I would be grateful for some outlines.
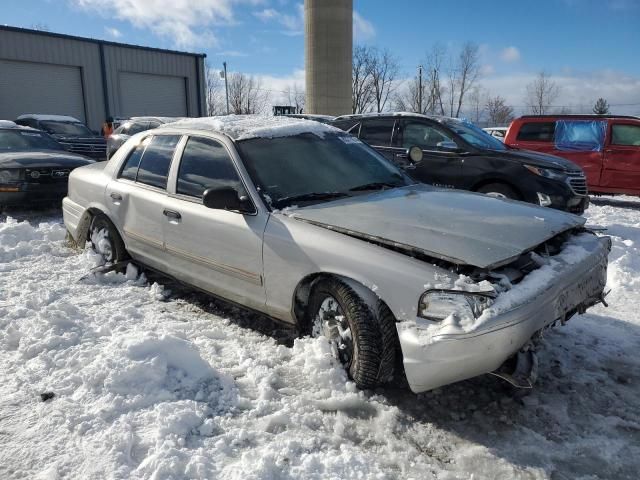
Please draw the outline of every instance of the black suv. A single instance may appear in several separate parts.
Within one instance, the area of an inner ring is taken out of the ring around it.
[[[92,158],[99,161],[106,160],[106,140],[93,132],[83,123],[74,117],[58,115],[34,114],[26,114],[18,117],[15,123],[19,125],[31,127],[48,133],[63,146],[66,150]]]
[[[460,119],[402,113],[349,115],[337,117],[331,124],[356,136],[373,147],[387,158],[405,169],[415,180],[441,187],[471,190],[494,196],[515,199],[580,214],[588,207],[589,201],[584,173],[579,166],[563,158],[509,147],[471,123]]]

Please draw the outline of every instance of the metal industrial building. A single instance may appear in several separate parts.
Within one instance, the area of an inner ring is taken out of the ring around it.
[[[91,129],[98,130],[108,116],[125,117],[146,115],[169,116],[206,116],[205,105],[204,54],[196,54],[144,47],[0,25],[0,119],[12,120],[21,114],[33,113],[69,115],[85,121]]]

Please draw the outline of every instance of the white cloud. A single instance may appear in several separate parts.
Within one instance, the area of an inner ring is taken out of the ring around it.
[[[640,114],[640,105],[626,105],[640,102],[640,78],[609,70],[581,73],[563,73],[556,75],[551,74],[551,78],[560,88],[560,93],[554,104],[559,107],[566,106],[572,109],[576,113],[588,113],[595,102],[600,97],[605,98],[612,107],[612,113],[621,114]],[[490,91],[491,95],[499,95],[505,98],[508,104],[514,106],[517,114],[522,114],[526,109],[526,85],[536,78],[536,73],[526,74],[519,74],[495,76],[482,79],[481,84]]]
[[[122,37],[122,33],[116,28],[112,27],[105,27],[105,33],[111,37],[117,39],[121,38]]]
[[[209,27],[216,24],[229,24],[234,23],[233,9],[235,5],[242,3],[256,5],[261,4],[265,0],[110,0],[70,0],[81,8],[97,11],[106,17],[116,18],[130,23],[136,27],[150,30],[157,35],[173,40],[174,45],[180,48],[213,46],[217,44],[216,37]]]
[[[223,51],[217,52],[215,54],[216,56],[233,57],[246,57],[249,55],[246,53],[241,51],[233,50],[225,50],[227,51]]]
[[[371,22],[362,17],[357,11],[353,11],[353,33],[355,42],[361,42],[369,40],[376,36],[376,32],[375,28]]]
[[[521,57],[520,51],[514,46],[505,47],[501,52],[500,56],[502,60],[509,63],[518,61]]]
[[[302,3],[296,5],[295,10],[291,15],[271,8],[267,8],[260,11],[254,12],[254,17],[255,16],[265,23],[270,22],[276,22],[282,25],[285,29],[282,33],[289,35],[302,35],[304,30],[304,7]]]

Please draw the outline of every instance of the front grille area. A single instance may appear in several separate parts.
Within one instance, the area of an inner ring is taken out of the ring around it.
[[[588,192],[586,178],[582,171],[575,171],[571,172],[566,172],[569,179],[568,181],[571,188],[575,194],[585,196]]]
[[[106,143],[81,143],[61,142],[64,148],[69,151],[87,156],[93,157],[97,157],[101,158],[106,156]]]
[[[26,182],[31,183],[47,184],[56,183],[66,183],[71,170],[67,168],[60,168],[44,167],[42,168],[25,169],[25,178]]]

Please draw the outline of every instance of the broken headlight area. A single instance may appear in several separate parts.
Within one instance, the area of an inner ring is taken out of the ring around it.
[[[418,311],[419,316],[427,320],[440,322],[451,316],[457,317],[460,320],[465,320],[472,321],[478,318],[484,310],[492,305],[495,297],[495,293],[471,293],[462,291],[444,290],[431,290],[425,292],[420,299]]]

